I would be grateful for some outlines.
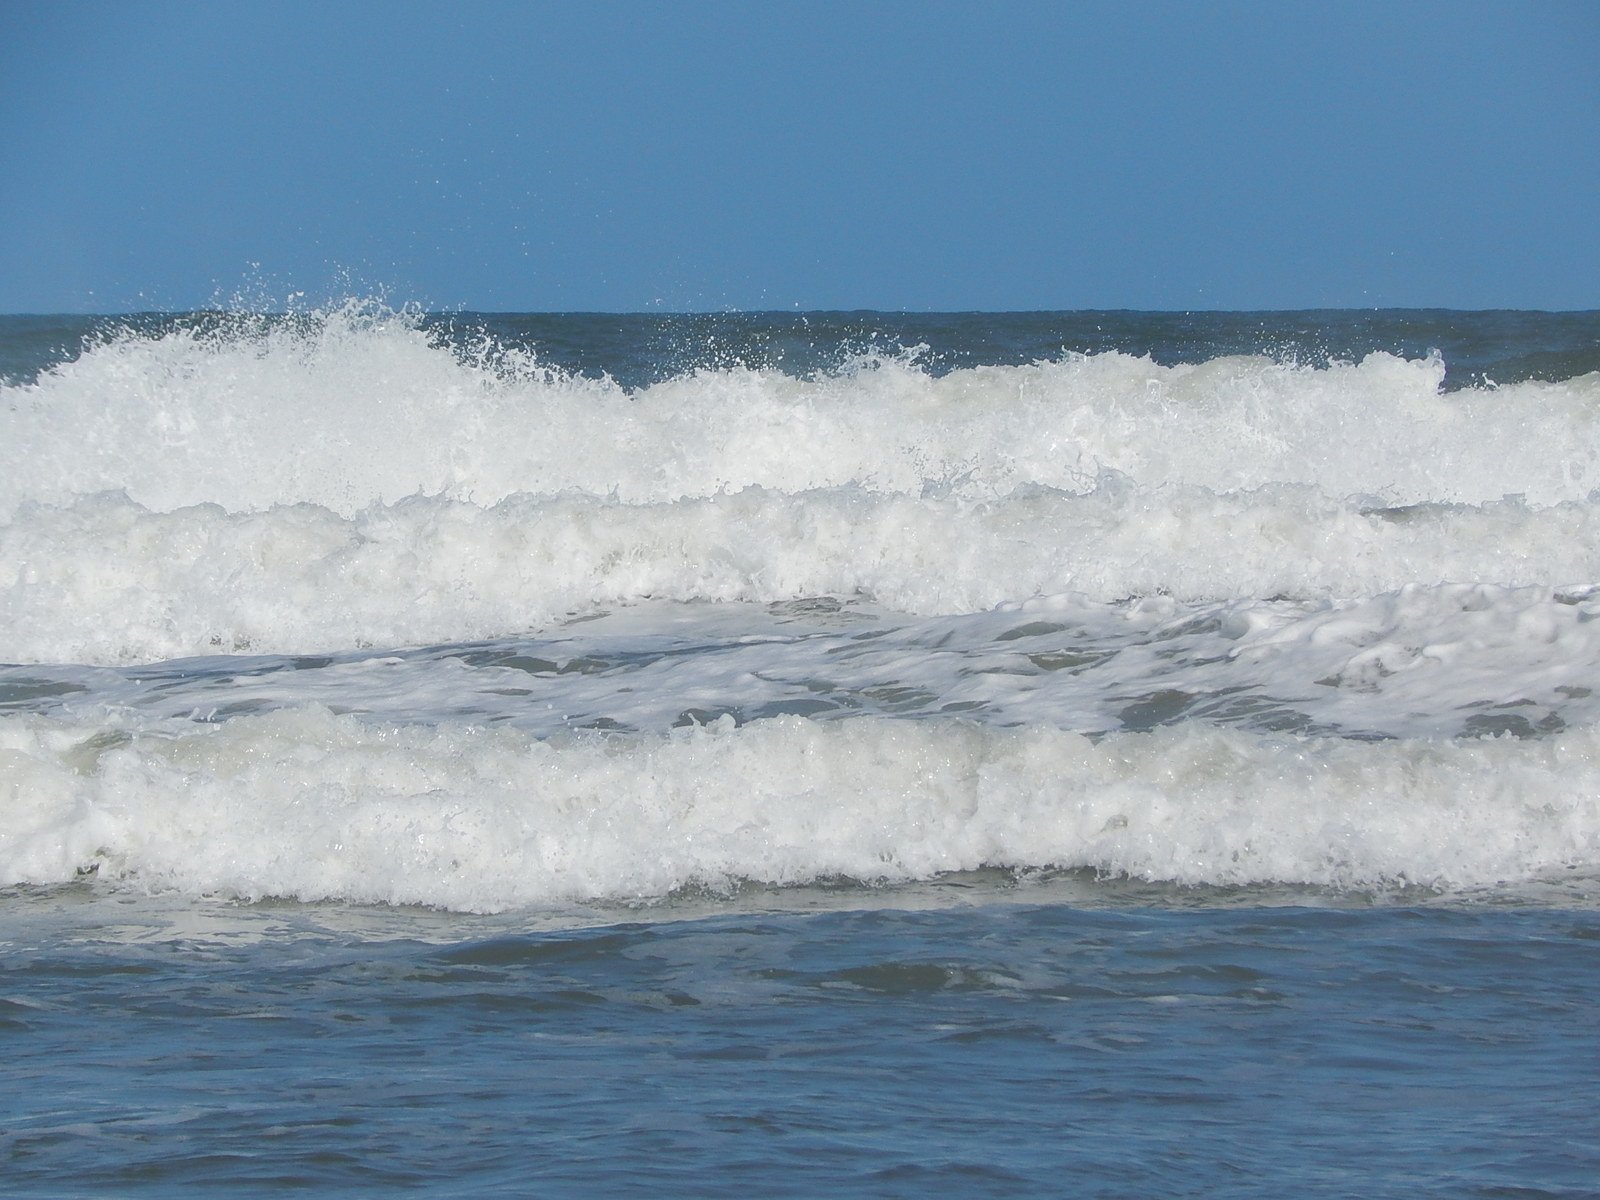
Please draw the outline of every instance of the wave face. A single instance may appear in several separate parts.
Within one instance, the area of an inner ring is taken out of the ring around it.
[[[87,326],[0,318],[0,687],[0,795],[11,814],[0,850],[0,882],[59,882],[87,870],[142,886],[490,909],[653,895],[732,882],[895,881],[984,866],[1082,868],[1180,884],[1475,888],[1597,868],[1593,767],[1600,572],[1600,316],[1579,314],[1146,315],[954,317],[432,318],[356,303],[310,316],[147,318]]]

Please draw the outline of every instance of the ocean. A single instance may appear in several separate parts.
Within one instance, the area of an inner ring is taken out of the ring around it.
[[[316,311],[0,319],[0,1190],[9,1196],[138,1195],[1400,1197],[1600,1197],[1600,312],[430,314],[357,299]]]

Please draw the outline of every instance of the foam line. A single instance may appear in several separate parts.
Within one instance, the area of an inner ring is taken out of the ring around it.
[[[1077,867],[1180,884],[1236,885],[1278,881],[1348,888],[1411,885],[1458,890],[1600,865],[1600,733],[1583,730],[1540,741],[1388,742],[1299,741],[1193,726],[1091,740],[1059,730],[1000,731],[955,723],[862,719],[824,724],[797,718],[680,730],[668,736],[588,737],[544,742],[505,730],[372,725],[309,707],[209,727],[123,728],[24,717],[0,718],[0,882],[61,882],[86,869],[144,887],[199,893],[422,904],[481,911],[658,896],[692,885],[719,887],[740,879],[792,885],[836,876],[865,881],[913,880],[984,865]]]

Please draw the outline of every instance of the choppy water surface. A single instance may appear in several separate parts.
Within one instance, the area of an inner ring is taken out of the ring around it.
[[[416,1190],[445,1194],[578,1194],[1593,1195],[1600,1157],[1592,1120],[1600,974],[1600,319],[1593,314],[828,314],[666,318],[421,316],[360,304],[291,317],[0,318],[0,1033],[7,1047],[0,1158],[16,1195]]]
[[[4,1101],[8,1191],[170,1192],[408,1189],[440,1194],[921,1195],[930,1187],[980,1194],[1203,1195],[1591,1195],[1600,1157],[1593,1121],[1593,1067],[1600,1045],[1593,1000],[1600,927],[1593,915],[1542,909],[1105,907],[1029,902],[1026,884],[1017,903],[907,910],[893,906],[781,912],[528,933],[423,914],[330,933],[311,915],[270,910],[192,920],[186,936],[134,908],[115,947],[81,928],[85,913],[62,912],[6,955],[3,1026],[10,1048]]]

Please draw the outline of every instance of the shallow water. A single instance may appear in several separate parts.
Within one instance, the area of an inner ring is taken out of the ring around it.
[[[438,915],[374,921],[255,909],[213,911],[193,929],[102,897],[66,906],[6,949],[3,1026],[9,1047],[4,1145],[12,1194],[59,1194],[60,1185],[119,1193],[403,1189],[427,1194],[920,1195],[930,1187],[992,1194],[1241,1196],[1591,1195],[1600,1153],[1592,1115],[1600,925],[1592,911],[1481,907],[1100,907],[1028,902],[1025,888],[1014,903],[762,913],[527,932],[488,920],[472,931]],[[107,938],[111,904],[123,905],[121,937]]]

